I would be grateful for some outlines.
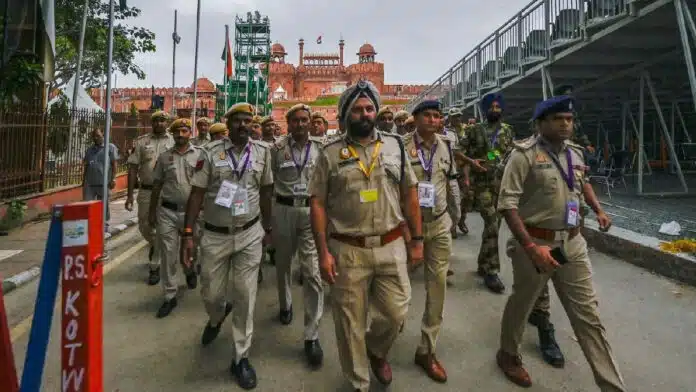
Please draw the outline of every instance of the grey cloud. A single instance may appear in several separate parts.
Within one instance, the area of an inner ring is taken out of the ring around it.
[[[230,24],[230,40],[234,41],[234,19],[236,14],[244,15],[257,9],[271,19],[271,40],[283,44],[288,54],[288,61],[296,64],[298,56],[297,40],[305,38],[305,52],[337,52],[340,36],[346,40],[346,62],[351,63],[357,60],[355,54],[361,45],[368,42],[376,48],[378,61],[385,63],[385,79],[391,83],[430,83],[523,7],[530,0],[504,0],[505,7],[493,2],[473,0],[462,2],[447,0],[431,0],[426,3],[413,2],[413,6],[398,0],[317,1],[313,0],[202,0],[198,77],[204,76],[221,83],[224,64],[220,59],[224,43],[224,24]],[[146,80],[140,81],[132,76],[118,76],[118,86],[171,86],[172,33],[174,8],[179,9],[179,35],[183,38],[177,48],[177,86],[191,85],[193,79],[196,13],[196,0],[157,1],[153,0],[129,0],[129,4],[141,8],[143,12],[137,23],[156,32],[157,55],[138,56],[138,61],[148,74]],[[321,46],[314,42],[319,35],[323,37]]]

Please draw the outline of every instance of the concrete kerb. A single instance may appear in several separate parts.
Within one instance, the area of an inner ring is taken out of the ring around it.
[[[40,276],[40,267],[36,266],[32,266],[31,268],[2,281],[2,290],[5,295],[30,282]],[[119,224],[110,226],[108,233],[105,233],[104,239],[107,240],[120,234],[129,228],[137,224],[139,218],[130,218]]]
[[[590,246],[601,252],[618,258],[622,260],[660,275],[696,287],[696,258],[685,254],[673,254],[662,251],[659,247],[661,241],[657,238],[644,235],[619,227],[612,227],[608,233],[600,232],[596,222],[588,219],[583,230],[583,234]]]

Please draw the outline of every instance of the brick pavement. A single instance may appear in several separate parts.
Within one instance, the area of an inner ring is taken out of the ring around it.
[[[45,247],[50,221],[44,219],[43,221],[31,222],[22,227],[21,229],[10,232],[8,236],[4,236],[0,237],[0,278],[4,280],[31,269],[33,267],[40,267],[43,260]],[[120,232],[124,227],[116,227],[127,222],[132,226],[133,220],[136,216],[136,212],[127,212],[124,207],[125,197],[111,202],[111,212],[110,233]],[[8,255],[17,250],[22,251],[3,259],[3,254]]]

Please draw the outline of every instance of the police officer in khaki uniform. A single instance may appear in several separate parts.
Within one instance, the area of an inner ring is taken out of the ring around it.
[[[456,167],[453,161],[451,141],[439,134],[438,128],[441,123],[440,105],[439,101],[427,100],[420,103],[412,112],[417,125],[417,131],[404,137],[404,142],[411,164],[418,180],[418,193],[423,223],[426,300],[425,311],[422,318],[421,341],[415,355],[415,363],[422,368],[430,378],[438,382],[446,382],[447,376],[445,369],[435,356],[435,349],[443,318],[448,269],[452,243],[450,232],[453,222],[448,213],[448,184],[451,178],[456,175]]]
[[[299,104],[289,109],[286,115],[289,133],[281,137],[271,148],[272,168],[274,176],[275,203],[273,207],[273,243],[277,253],[276,262],[279,302],[280,306],[279,319],[282,324],[289,325],[293,318],[293,311],[291,289],[291,264],[295,254],[300,266],[300,271],[303,277],[304,319],[305,324],[304,339],[304,352],[311,367],[319,367],[323,360],[323,353],[319,340],[319,325],[323,312],[324,293],[319,270],[317,253],[312,234],[309,215],[309,202],[308,185],[323,145],[320,139],[309,135],[311,127],[311,110],[307,105]]]
[[[326,142],[327,137],[326,133],[328,129],[329,124],[326,118],[319,112],[314,112],[311,117],[312,123],[311,136],[321,138],[323,142]]]
[[[251,127],[252,131],[251,138],[255,140],[262,140],[262,128],[261,123],[263,119],[260,115],[255,115],[252,120]]]
[[[262,140],[268,143],[272,144],[276,141],[275,134],[276,130],[275,126],[275,122],[271,116],[266,116],[268,117],[263,118],[261,122],[262,130]]]
[[[177,274],[179,259],[180,232],[183,228],[184,210],[191,188],[190,181],[202,149],[190,143],[191,129],[191,121],[187,119],[176,119],[169,128],[175,141],[174,147],[160,155],[155,166],[153,188],[149,205],[149,215],[150,225],[157,228],[157,239],[161,257],[160,277],[164,293],[164,302],[157,312],[157,318],[167,317],[177,305],[177,293],[178,289]],[[196,275],[191,269],[185,272],[188,288],[196,288]]]
[[[508,241],[507,252],[513,261],[514,289],[504,310],[501,329],[501,347],[497,355],[497,363],[508,379],[521,386],[531,386],[531,378],[522,365],[519,348],[525,329],[525,323],[540,293],[549,279],[553,280],[554,286],[569,319],[575,335],[592,369],[596,383],[601,391],[626,391],[597,309],[597,296],[592,284],[592,269],[586,241],[580,232],[580,206],[584,199],[596,213],[600,229],[607,232],[612,222],[603,211],[585,175],[585,165],[581,147],[569,141],[573,128],[573,97],[557,96],[538,104],[533,117],[539,130],[539,136],[515,144],[502,178],[498,208],[503,214],[514,237]]]
[[[396,133],[396,127],[394,123],[394,112],[392,108],[388,107],[383,107],[385,108],[381,108],[377,114],[377,120],[376,125],[378,129],[383,132],[390,133]]]
[[[405,128],[404,128],[406,120],[410,117],[410,113],[407,111],[403,110],[399,110],[395,115],[394,113],[394,122],[396,129],[396,133],[400,135],[402,135],[406,133]]]
[[[270,231],[270,204],[273,181],[270,151],[265,145],[250,139],[250,126],[254,113],[253,107],[247,103],[237,103],[231,107],[225,115],[230,134],[229,139],[211,142],[196,163],[196,170],[191,181],[192,188],[187,206],[182,247],[182,260],[187,264],[191,264],[194,245],[191,234],[199,213],[204,203],[204,233],[201,243],[202,258],[201,269],[201,291],[209,320],[202,334],[202,345],[208,345],[218,336],[223,321],[232,310],[233,335],[235,355],[230,369],[242,389],[254,389],[257,382],[256,373],[248,359],[254,328],[253,321],[257,290],[257,279],[262,251],[262,240],[267,242]],[[233,303],[227,303],[228,297]]]
[[[209,133],[211,138],[211,142],[221,140],[227,138],[229,135],[229,131],[225,123],[214,123],[209,129]],[[207,148],[208,143],[202,147]]]
[[[192,141],[191,139],[191,144],[199,147],[203,147],[211,141],[211,137],[209,133],[209,129],[212,123],[211,119],[205,117],[201,117],[196,120],[197,135]],[[171,125],[170,128],[171,131]]]
[[[312,228],[319,256],[322,278],[330,285],[337,344],[342,370],[356,391],[367,392],[369,388],[368,365],[382,385],[392,381],[392,372],[387,357],[407,312],[411,294],[407,262],[407,249],[401,225],[405,214],[413,236],[408,248],[412,264],[421,263],[423,256],[423,240],[416,178],[400,137],[378,131],[374,128],[376,114],[379,109],[379,93],[371,82],[363,80],[345,90],[339,100],[338,110],[347,133],[339,139],[325,146],[310,184]],[[368,310],[371,305],[382,317],[374,317],[366,333]]]
[[[168,114],[162,111],[157,111],[151,115],[152,132],[136,139],[133,153],[128,158],[129,169],[128,176],[128,187],[125,208],[129,211],[133,211],[133,196],[136,180],[139,179],[140,183],[137,200],[138,206],[138,227],[141,234],[150,244],[148,285],[157,285],[160,280],[160,261],[159,250],[155,238],[155,227],[151,226],[148,218],[149,212],[149,205],[151,198],[151,192],[153,188],[153,171],[159,155],[173,147],[174,143],[173,137],[167,131]]]
[[[415,123],[413,116],[410,116],[404,123],[404,127],[403,129],[405,134],[414,132],[416,128]]]

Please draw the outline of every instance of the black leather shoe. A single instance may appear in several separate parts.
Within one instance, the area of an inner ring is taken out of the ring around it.
[[[149,274],[148,278],[147,283],[152,286],[157,285],[160,281],[160,269],[159,267],[157,268],[152,268],[149,270]]]
[[[197,275],[193,272],[192,272],[186,275],[186,283],[188,288],[193,290],[197,288]]]
[[[548,315],[544,313],[539,311],[533,310],[528,318],[528,323],[538,328],[548,324],[549,323],[550,323]]]
[[[484,279],[484,283],[489,290],[497,294],[503,293],[505,289],[504,285],[497,274],[493,273],[491,274],[486,274],[483,279]]]
[[[222,320],[217,326],[210,325],[210,320],[206,325],[202,335],[201,342],[203,346],[209,345],[211,343],[216,339],[219,334],[222,325],[224,321],[229,314],[232,310],[232,304],[226,304],[225,310],[225,314]]]
[[[565,363],[564,357],[558,344],[555,339],[554,328],[550,322],[546,325],[538,328],[538,332],[540,348],[544,361],[556,368],[563,368]]]
[[[154,254],[154,247],[152,246],[150,246],[148,256],[149,261],[152,261]]]
[[[157,318],[162,318],[166,317],[176,308],[177,304],[177,300],[178,299],[174,298],[172,299],[164,302],[159,309],[156,315]]]
[[[231,373],[236,379],[238,384],[241,388],[245,390],[249,390],[254,389],[257,385],[257,378],[256,373],[253,367],[247,358],[243,358],[236,365],[233,361],[230,368]]]
[[[279,313],[279,321],[284,325],[290,325],[293,319],[293,311],[292,306],[287,310],[283,310],[281,309]]]
[[[321,367],[323,360],[323,351],[320,344],[319,340],[306,340],[304,344],[304,349],[307,360],[309,365],[315,369]]]

